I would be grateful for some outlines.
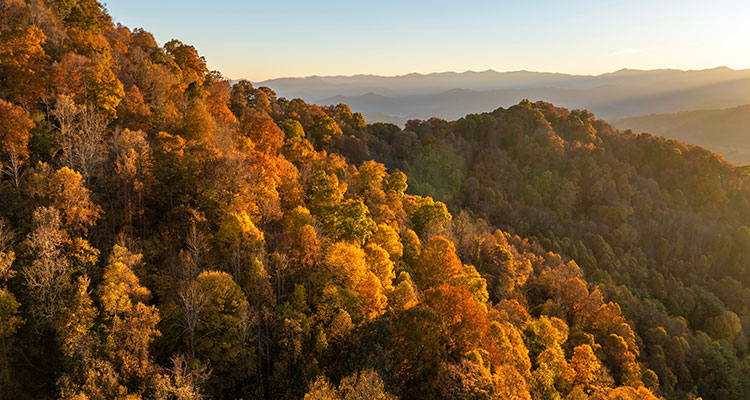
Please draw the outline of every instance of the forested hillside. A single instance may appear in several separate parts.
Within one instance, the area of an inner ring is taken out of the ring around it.
[[[322,107],[277,97],[272,90],[243,81],[234,85],[207,65],[196,49],[175,39],[160,47],[149,32],[115,25],[97,0],[0,1],[0,316],[0,398],[5,399],[573,399],[740,398],[749,390],[747,252],[749,241],[746,175],[706,151],[647,136],[623,136],[589,114],[529,103],[449,123],[437,120],[410,123],[404,131],[390,124],[369,124],[346,106]]]
[[[331,146],[355,163],[374,158],[407,173],[411,192],[445,201],[451,211],[465,212],[507,232],[524,237],[580,266],[589,282],[597,284],[605,300],[616,302],[634,329],[643,366],[657,374],[660,393],[669,398],[682,398],[689,392],[707,399],[743,398],[748,391],[750,360],[747,347],[750,324],[750,250],[750,176],[746,167],[735,167],[705,149],[645,134],[637,135],[616,131],[586,111],[570,111],[544,103],[523,102],[513,107],[449,122],[438,119],[409,122],[403,132],[394,125],[376,124],[361,130],[351,130],[351,136]],[[546,308],[530,306],[531,315]]]

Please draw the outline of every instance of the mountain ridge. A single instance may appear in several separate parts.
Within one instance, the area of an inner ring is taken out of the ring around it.
[[[646,70],[624,68],[617,71],[594,75],[579,75],[521,70],[499,72],[492,70],[483,71],[420,73],[391,76],[364,75],[342,76],[317,76],[305,78],[280,78],[259,82],[256,86],[268,86],[281,97],[298,98],[320,105],[346,103],[355,111],[362,113],[369,122],[395,122],[402,126],[410,118],[428,119],[432,117],[455,119],[467,114],[494,110],[498,107],[508,107],[524,99],[549,101],[557,105],[572,109],[588,109],[606,119],[617,119],[652,113],[667,113],[700,109],[720,109],[750,103],[750,70],[721,66],[699,70],[660,69]]]
[[[517,70],[498,71],[492,68],[481,71],[470,70],[460,71],[440,71],[423,73],[421,72],[415,72],[391,75],[382,75],[369,73],[326,75],[321,75],[317,74],[304,76],[283,76],[261,80],[253,80],[246,78],[232,78],[232,82],[246,80],[256,85],[263,85],[273,81],[301,79],[322,78],[345,78],[366,77],[389,78],[396,78],[412,76],[428,76],[452,74],[475,74],[484,73],[507,74],[521,73],[544,74],[548,74],[564,76],[585,77],[598,77],[629,72],[657,72],[661,71],[678,72],[694,72],[717,71],[717,70],[738,72],[745,71],[750,71],[750,68],[739,69],[731,68],[724,65],[720,66],[696,69],[663,68],[649,69],[629,68],[625,67],[614,71],[595,74],[582,74],[523,69]]]

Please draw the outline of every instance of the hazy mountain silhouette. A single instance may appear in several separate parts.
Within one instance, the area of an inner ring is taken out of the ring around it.
[[[750,164],[750,104],[728,109],[716,110],[703,110],[683,112],[668,114],[654,114],[615,120],[611,121],[614,126],[621,129],[632,129],[635,133],[645,132],[702,146],[714,152],[720,153],[728,161],[738,164]]]
[[[319,104],[348,103],[354,111],[362,112],[369,122],[381,121],[401,123],[414,118],[426,119],[435,116],[447,119],[456,119],[466,114],[487,111],[512,105],[525,98],[548,101],[567,108],[586,108],[603,118],[612,119],[652,113],[669,113],[699,109],[716,109],[732,107],[750,103],[750,70],[734,70],[724,67],[687,71],[667,69],[645,71],[626,69],[595,76],[523,71],[507,72],[485,71],[479,72],[416,74],[388,77],[370,75],[338,76],[275,79],[255,83],[261,86],[270,86],[279,96],[302,99]]]

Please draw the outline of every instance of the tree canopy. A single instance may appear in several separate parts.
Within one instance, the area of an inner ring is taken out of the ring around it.
[[[194,399],[211,398],[280,399],[696,399],[741,398],[750,391],[750,272],[750,190],[747,172],[702,149],[659,138],[616,131],[587,112],[528,102],[455,121],[410,121],[404,129],[386,124],[369,124],[346,105],[319,106],[277,96],[270,88],[230,81],[210,69],[195,47],[173,39],[160,47],[150,33],[116,24],[97,0],[0,2],[0,309],[0,399]]]

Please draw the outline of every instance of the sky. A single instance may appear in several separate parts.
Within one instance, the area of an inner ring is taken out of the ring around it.
[[[132,28],[141,27],[152,33],[160,45],[174,38],[194,46],[206,57],[209,67],[232,79],[244,78],[257,82],[271,78],[322,75],[350,75],[361,74],[394,75],[451,71],[505,71],[526,70],[595,75],[625,68],[644,69],[670,68],[683,69],[701,69],[725,66],[736,69],[750,68],[750,3],[745,0],[682,1],[652,0],[485,1],[401,0],[358,1],[354,0],[246,0],[108,0],[106,6],[115,21]]]

